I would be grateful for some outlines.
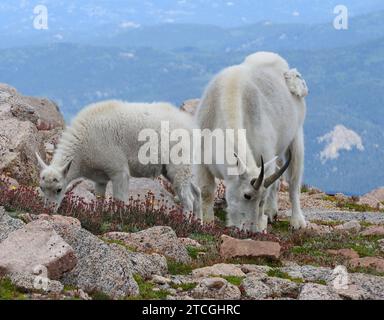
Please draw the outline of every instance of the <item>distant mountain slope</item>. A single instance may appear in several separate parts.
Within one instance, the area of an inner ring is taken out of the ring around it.
[[[291,64],[302,72],[311,90],[308,100],[308,115],[306,125],[306,182],[329,191],[342,191],[346,193],[359,194],[367,192],[383,184],[384,172],[381,167],[381,163],[384,158],[384,107],[384,37],[377,40],[346,48],[305,51],[306,50],[278,50]],[[226,66],[241,62],[247,54],[253,52],[245,49],[228,54],[224,51],[205,50],[190,48],[163,51],[150,48],[126,48],[63,44],[57,44],[44,47],[31,47],[15,49],[0,50],[0,82],[6,82],[18,88],[25,94],[47,96],[54,99],[60,103],[67,119],[71,118],[81,107],[88,103],[109,98],[119,98],[134,101],[144,101],[165,100],[179,104],[184,100],[201,96],[204,87],[215,73]],[[340,151],[339,158],[322,163],[320,157],[320,152],[326,147],[326,143],[320,143],[318,138],[330,133],[338,124],[352,130],[361,137],[364,150]]]
[[[15,1],[6,0],[0,3],[0,48],[61,42],[138,47],[149,46],[158,49],[170,49],[191,46],[203,49],[216,48],[237,50],[243,47],[254,50],[263,47],[294,48],[299,49],[340,47],[384,36],[384,2],[380,0],[361,1],[357,0],[343,1],[350,11],[350,27],[348,32],[341,32],[333,29],[333,8],[339,4],[339,0],[279,0],[259,1],[247,0],[206,2],[202,1],[183,1],[190,4],[185,9],[182,5],[178,10],[164,9],[175,6],[176,1],[153,1],[152,10],[146,6],[147,1],[131,0],[95,1],[85,0],[80,2],[46,0],[49,14],[49,30],[33,30],[33,8],[36,2],[22,1],[26,4],[22,7]],[[167,23],[167,16],[172,16],[172,23]],[[246,19],[242,14],[243,11],[251,17]],[[211,7],[217,2],[218,8]],[[228,6],[227,2],[235,5]]]

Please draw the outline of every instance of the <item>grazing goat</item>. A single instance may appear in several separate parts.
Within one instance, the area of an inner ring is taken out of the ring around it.
[[[137,103],[127,103],[113,100],[97,103],[89,106],[79,113],[70,127],[65,130],[50,165],[45,164],[41,157],[37,155],[42,171],[40,177],[40,187],[44,194],[46,202],[55,206],[56,211],[60,205],[71,182],[79,178],[86,178],[95,182],[97,195],[105,196],[107,183],[112,181],[114,199],[128,202],[129,177],[156,177],[163,174],[172,184],[186,212],[192,212],[196,215],[200,215],[200,191],[192,181],[192,173],[191,162],[178,164],[168,161],[169,164],[163,164],[160,158],[163,154],[157,150],[151,149],[152,157],[155,156],[155,161],[143,164],[140,155],[142,144],[140,136],[146,130],[152,130],[159,138],[163,122],[169,123],[169,130],[187,129],[188,134],[192,128],[193,118],[187,114],[166,103],[141,104]],[[183,152],[188,152],[189,144],[184,146]]]
[[[269,217],[272,222],[277,214],[277,195],[280,177],[287,171],[292,209],[291,226],[295,229],[306,227],[306,222],[300,207],[300,193],[304,162],[303,126],[306,113],[306,106],[304,98],[308,93],[307,85],[295,68],[290,70],[287,62],[276,53],[260,52],[249,56],[242,64],[225,69],[216,76],[208,86],[200,103],[196,116],[197,125],[200,129],[209,131],[230,129],[237,130],[245,129],[244,158],[239,157],[239,143],[233,140],[235,155],[231,154],[231,160],[226,160],[224,164],[204,164],[195,166],[196,176],[202,195],[202,221],[210,222],[214,220],[213,206],[215,190],[215,178],[224,179],[226,186],[226,198],[228,205],[228,225],[245,228],[255,232],[266,232]],[[279,169],[276,163],[277,156],[286,160],[285,165]],[[201,152],[212,152],[203,139]],[[233,175],[228,173],[231,166],[235,167],[239,174]]]

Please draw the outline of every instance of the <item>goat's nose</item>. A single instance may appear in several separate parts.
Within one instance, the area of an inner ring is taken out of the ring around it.
[[[247,200],[251,200],[252,197],[250,195],[246,194],[245,193],[244,198]]]

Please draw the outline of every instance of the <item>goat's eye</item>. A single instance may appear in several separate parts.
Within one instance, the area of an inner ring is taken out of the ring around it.
[[[60,194],[62,191],[62,189],[58,189],[57,192],[57,194]]]
[[[58,181],[58,179],[54,178],[53,181],[55,183],[59,182]]]
[[[250,195],[246,194],[244,194],[244,198],[247,200],[251,200],[252,198]]]

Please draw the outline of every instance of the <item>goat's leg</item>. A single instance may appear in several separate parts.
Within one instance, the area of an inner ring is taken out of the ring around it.
[[[262,233],[266,233],[267,232],[268,222],[268,217],[265,213],[265,205],[264,201],[261,201],[257,207],[255,214],[255,219],[252,219],[254,222],[252,230],[254,232]]]
[[[129,179],[130,175],[129,176],[129,171],[130,170],[126,169],[125,170],[117,172],[111,177],[113,188],[113,196],[115,200],[121,201],[128,204]]]
[[[265,209],[265,213],[268,217],[269,221],[272,223],[274,222],[277,216],[278,212],[278,192],[280,185],[280,181],[276,181],[270,188],[267,200],[266,199]]]
[[[290,147],[292,158],[291,163],[287,171],[288,180],[289,184],[289,192],[292,209],[291,226],[295,229],[305,228],[307,224],[306,223],[305,218],[301,210],[300,202],[301,186],[304,167],[304,142],[303,129],[301,128],[298,134],[295,139],[292,143]]]
[[[98,182],[96,183],[95,184],[95,192],[96,196],[101,197],[105,197],[106,193],[107,183],[102,183]]]
[[[216,187],[216,183],[215,178],[211,173],[207,167],[203,165],[196,165],[195,170],[195,174],[197,183],[201,193],[201,218],[202,222],[207,223],[214,222],[214,203]]]

